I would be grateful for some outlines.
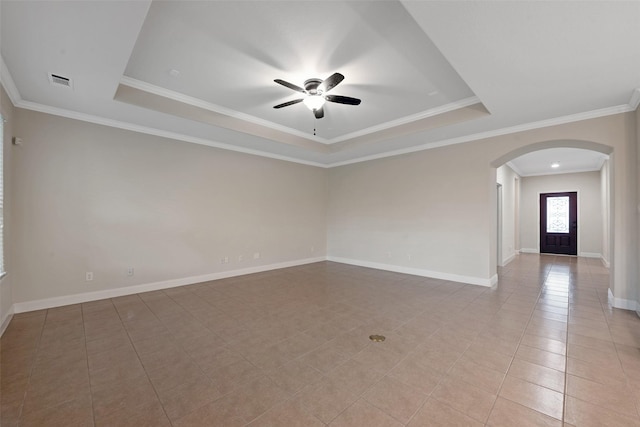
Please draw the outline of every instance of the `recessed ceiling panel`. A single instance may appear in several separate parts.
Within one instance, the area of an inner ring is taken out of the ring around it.
[[[328,2],[324,1],[284,2],[245,1],[163,2],[152,3],[125,72],[127,77],[201,100],[216,106],[309,134],[316,128],[318,137],[329,140],[474,97],[472,92],[402,5],[395,1],[373,2]],[[273,79],[282,79],[302,87],[308,78],[325,79],[335,72],[341,72],[346,78],[330,93],[363,99],[360,106],[327,103],[324,118],[319,120],[302,103],[275,110],[273,106],[299,97],[299,93],[274,83]]]

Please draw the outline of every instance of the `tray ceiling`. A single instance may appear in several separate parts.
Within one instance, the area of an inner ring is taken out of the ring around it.
[[[531,2],[267,1],[183,2],[179,1],[59,2],[4,1],[0,3],[2,83],[16,106],[187,141],[321,166],[328,166],[477,139],[499,133],[633,110],[637,106],[640,83],[640,54],[636,42],[640,37],[640,2]],[[327,103],[324,118],[317,120],[302,103],[275,110],[272,106],[295,98],[299,94],[273,82],[277,77],[301,86],[307,78],[325,78],[337,71],[346,77],[331,93],[363,99],[360,106]],[[49,72],[72,79],[73,89],[50,85]]]

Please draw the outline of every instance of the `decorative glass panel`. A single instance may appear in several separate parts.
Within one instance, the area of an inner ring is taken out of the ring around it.
[[[564,196],[560,197],[547,197],[547,232],[552,233],[569,233],[569,196]]]

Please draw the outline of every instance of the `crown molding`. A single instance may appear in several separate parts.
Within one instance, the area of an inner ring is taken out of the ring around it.
[[[301,164],[323,168],[328,167],[324,164],[300,159],[236,146],[206,139],[134,124],[83,113],[67,110],[26,101],[19,101],[16,107],[82,121],[145,134],[176,140],[198,144],[231,151]]]
[[[320,143],[328,145],[346,141],[363,136],[410,123],[470,106],[481,102],[478,97],[474,96],[394,120],[379,124],[334,138],[328,139],[302,132],[296,129],[281,125],[247,114],[243,113],[187,95],[126,76],[122,76],[120,84],[172,100],[208,110],[220,114],[259,125],[314,141]]]
[[[0,54],[0,82],[4,88],[7,94],[14,106],[21,101],[21,96],[18,90],[2,56]]]
[[[524,175],[520,169],[511,161],[509,161],[505,164],[509,167],[520,177],[523,177]]]
[[[368,161],[412,153],[445,146],[469,142],[516,133],[586,120],[634,111],[630,104],[621,105],[564,116],[535,122],[503,128],[439,141],[373,155],[365,156],[340,162],[336,162],[328,164],[329,168],[336,167]]]
[[[479,98],[474,96],[444,105],[438,107],[390,121],[379,124],[371,127],[360,130],[329,140],[329,143],[334,143],[341,142],[381,131],[410,123],[427,118],[464,108],[481,102]]]
[[[123,75],[120,84],[186,104],[205,109],[213,112],[273,129],[324,144],[328,144],[330,141],[324,138],[308,134],[292,128],[284,126],[247,114],[236,111],[207,101],[164,88]]]
[[[559,171],[552,171],[541,173],[535,173],[520,175],[523,177],[533,177],[553,175],[558,175],[578,173],[596,172],[600,172],[601,167],[599,168],[578,168],[569,170]]]
[[[469,142],[531,130],[635,111],[640,104],[640,88],[634,89],[628,104],[621,105],[504,128],[453,138],[373,155],[359,157],[344,161],[325,164],[236,146],[224,143],[115,120],[45,105],[23,100],[3,59],[0,54],[0,82],[15,107],[21,108],[135,132],[248,154],[322,168],[330,168],[412,153],[445,146]],[[166,92],[171,92],[177,96],[177,101],[186,102],[180,97],[185,97],[196,102],[195,106],[204,108],[215,107],[223,108],[213,104],[126,77],[122,78],[121,83],[143,90],[158,91],[157,95],[166,96]],[[464,107],[479,102],[475,96],[461,101],[413,115],[413,120],[406,118],[380,125],[383,126],[393,122],[389,127],[400,125],[400,120],[408,122]],[[257,118],[231,111],[238,118],[245,119],[241,116]],[[273,123],[267,122],[269,127],[275,128]],[[224,114],[228,114],[224,111],[211,110]],[[287,132],[292,131],[286,127],[281,127]]]

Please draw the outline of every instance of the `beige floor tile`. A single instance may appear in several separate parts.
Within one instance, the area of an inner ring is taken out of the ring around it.
[[[422,427],[426,426],[437,427],[482,427],[484,424],[436,400],[430,398],[415,415],[407,425],[410,427]]]
[[[328,424],[354,402],[358,399],[358,396],[351,392],[345,387],[340,385],[329,379],[324,379],[318,383],[308,387],[300,392],[293,400],[295,404],[300,405],[303,409],[316,417],[321,421]]]
[[[33,427],[49,426],[53,427],[60,426],[90,426],[93,422],[93,416],[91,404],[91,400],[87,394],[85,396],[66,401],[56,406],[32,410],[22,417],[19,424],[26,427],[35,426]]]
[[[419,365],[412,359],[408,358],[402,361],[391,370],[388,375],[389,376],[403,383],[413,387],[419,390],[426,395],[430,395],[441,380],[445,374],[442,373],[433,369],[425,368]]]
[[[470,360],[477,364],[503,373],[507,372],[514,358],[511,356],[489,350],[481,350],[473,345],[462,355],[462,359]]]
[[[214,401],[222,396],[219,390],[214,386],[213,382],[206,378],[201,378],[192,382],[186,382],[174,388],[164,391],[159,392],[159,397],[166,414],[171,421],[175,421],[180,418],[192,412],[198,408]]]
[[[427,399],[427,395],[422,393],[416,388],[407,385],[387,376],[383,378],[366,392],[363,397],[367,402],[375,406],[404,424],[406,424]]]
[[[328,425],[332,427],[355,427],[359,426],[378,427],[401,427],[403,424],[392,418],[384,412],[368,403],[367,401],[360,399],[348,408]]]
[[[633,393],[626,383],[608,384],[597,383],[589,380],[571,375],[567,375],[567,394],[578,399],[606,408],[627,416],[637,417],[638,414]]]
[[[546,351],[524,345],[520,345],[514,358],[519,359],[540,365],[559,371],[564,372],[566,368],[566,360],[565,356],[559,354]]]
[[[101,427],[119,426],[126,427],[169,427],[171,424],[159,402],[155,401],[135,408],[123,408],[109,414],[104,417],[95,417],[95,427]]]
[[[574,333],[570,327],[568,335],[568,344],[574,344],[593,349],[615,353],[616,349],[614,343],[610,340],[604,340],[596,338],[586,336]]]
[[[173,426],[184,427],[222,426],[229,427],[240,427],[247,424],[240,414],[235,402],[232,398],[224,397],[199,408],[187,415],[172,423]]]
[[[3,425],[39,423],[45,415],[49,424],[78,424],[149,426],[176,425],[321,425],[332,422],[336,425],[464,425],[560,425],[565,400],[565,426],[602,425],[637,425],[640,397],[640,319],[632,312],[608,308],[608,271],[595,260],[522,254],[500,270],[497,290],[326,262],[30,313],[16,313],[0,341],[0,387]],[[384,343],[372,343],[367,337],[375,332],[388,336]],[[569,377],[567,399],[563,399],[565,368]]]
[[[252,421],[279,403],[283,402],[287,397],[285,392],[266,376],[261,377],[250,381],[240,388],[221,398],[230,402],[237,412],[247,423]]]
[[[133,378],[147,375],[142,365],[138,360],[122,363],[113,366],[109,366],[99,370],[90,372],[90,381],[92,389],[97,389],[108,386],[114,383],[120,382],[128,378]]]
[[[454,365],[448,373],[448,377],[455,378],[487,391],[493,394],[497,394],[504,378],[505,374],[491,368],[485,367],[474,362],[466,358],[460,358]]]
[[[567,346],[565,342],[561,341],[554,340],[547,338],[535,335],[525,334],[522,339],[521,344],[558,354],[565,355],[567,354]]]
[[[508,375],[548,388],[561,393],[564,393],[565,380],[565,374],[560,371],[515,358],[509,370]]]
[[[353,360],[349,360],[329,373],[327,377],[338,385],[343,386],[353,393],[359,396],[363,394],[368,388],[381,379],[383,375],[378,371],[370,368],[363,364]]]
[[[565,415],[565,421],[570,424],[582,427],[599,427],[603,426],[618,427],[625,427],[640,426],[640,420],[636,417],[628,417],[624,415],[596,405],[583,401],[567,395]]]
[[[585,362],[581,360],[570,357],[567,358],[567,373],[572,375],[603,384],[611,384],[624,383],[626,380],[625,374],[617,359],[616,354],[614,353],[611,360],[603,366],[603,365],[596,364]]]
[[[322,346],[308,353],[300,358],[300,361],[325,374],[336,368],[348,359],[340,352],[332,347]]]
[[[290,401],[288,401],[274,407],[248,425],[251,427],[280,427],[284,426],[291,427],[319,427],[326,426],[319,419],[301,409],[300,406],[296,405]]]
[[[103,418],[111,413],[119,410],[136,408],[157,401],[157,395],[147,376],[140,376],[132,378],[126,378],[121,382],[115,383],[109,386],[98,389],[92,389],[92,399],[94,415],[98,418]]]
[[[282,366],[270,371],[266,371],[266,373],[287,395],[291,396],[306,386],[314,384],[322,379],[322,374],[321,372],[298,360],[294,360]]]
[[[496,427],[511,427],[515,426],[522,427],[562,427],[561,421],[501,397],[498,397],[487,422],[487,426]]]
[[[541,386],[507,375],[499,396],[557,419],[562,421],[563,407],[563,394]]]
[[[440,402],[445,404],[474,419],[483,423],[485,422],[497,396],[488,392],[461,381],[449,378],[445,378],[434,391],[431,396]]]
[[[263,374],[259,369],[245,360],[242,360],[227,366],[220,367],[207,374],[221,393],[225,394],[241,386],[247,382],[259,377]],[[191,373],[191,369],[189,370],[190,374],[196,377],[199,369],[193,369],[194,372]]]

